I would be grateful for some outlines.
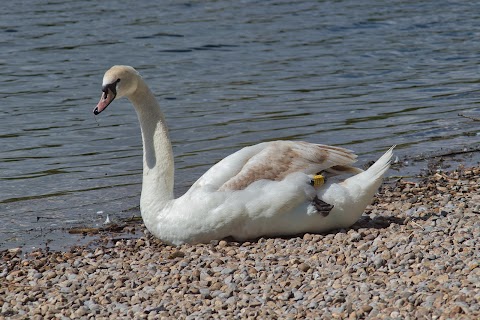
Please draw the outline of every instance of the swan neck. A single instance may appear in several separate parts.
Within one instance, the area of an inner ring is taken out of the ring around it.
[[[173,154],[167,127],[164,116],[156,99],[144,81],[140,77],[137,89],[129,98],[134,106],[140,123],[142,135],[143,147],[143,176],[141,200],[141,204],[142,212],[152,212],[152,207],[163,207],[168,201],[173,199],[174,169],[174,165]]]

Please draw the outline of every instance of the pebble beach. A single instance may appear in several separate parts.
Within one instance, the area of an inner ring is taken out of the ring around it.
[[[168,246],[150,236],[146,230],[140,238],[130,238],[115,234],[104,235],[94,246],[75,247],[63,252],[55,252],[45,249],[23,252],[21,247],[0,251],[0,318],[13,319],[174,319],[438,319],[480,319],[480,203],[480,167],[459,168],[446,172],[431,172],[417,179],[400,178],[387,181],[359,221],[349,229],[335,230],[325,234],[306,234],[285,238],[262,238],[246,242],[223,240],[197,245]]]

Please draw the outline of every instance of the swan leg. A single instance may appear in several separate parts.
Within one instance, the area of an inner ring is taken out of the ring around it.
[[[315,196],[315,197],[312,202],[316,209],[318,213],[325,217],[329,215],[330,211],[334,208],[334,206],[327,203]]]

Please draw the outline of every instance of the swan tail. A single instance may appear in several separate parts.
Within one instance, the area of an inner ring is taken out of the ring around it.
[[[396,146],[394,145],[383,155],[367,170],[363,173],[361,174],[365,174],[367,179],[376,180],[381,179],[390,166],[392,157],[393,155],[393,150]]]
[[[393,153],[394,145],[371,166],[367,170],[345,180],[344,183],[347,185],[353,184],[361,186],[361,188],[369,193],[369,191],[376,192],[382,181],[384,175],[390,166]]]

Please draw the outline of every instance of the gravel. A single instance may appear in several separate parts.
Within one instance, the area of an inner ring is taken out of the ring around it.
[[[480,319],[480,197],[480,168],[462,168],[451,172],[434,173],[417,181],[401,180],[385,184],[375,201],[356,224],[348,230],[338,230],[325,234],[308,234],[287,238],[264,238],[242,243],[222,240],[200,245],[168,246],[148,235],[135,239],[114,240],[96,247],[75,247],[66,252],[53,252],[39,249],[25,254],[20,248],[0,251],[0,317],[16,319],[70,319],[135,318],[142,319],[177,318],[188,319],[263,318],[302,319],[306,318],[377,319]]]

